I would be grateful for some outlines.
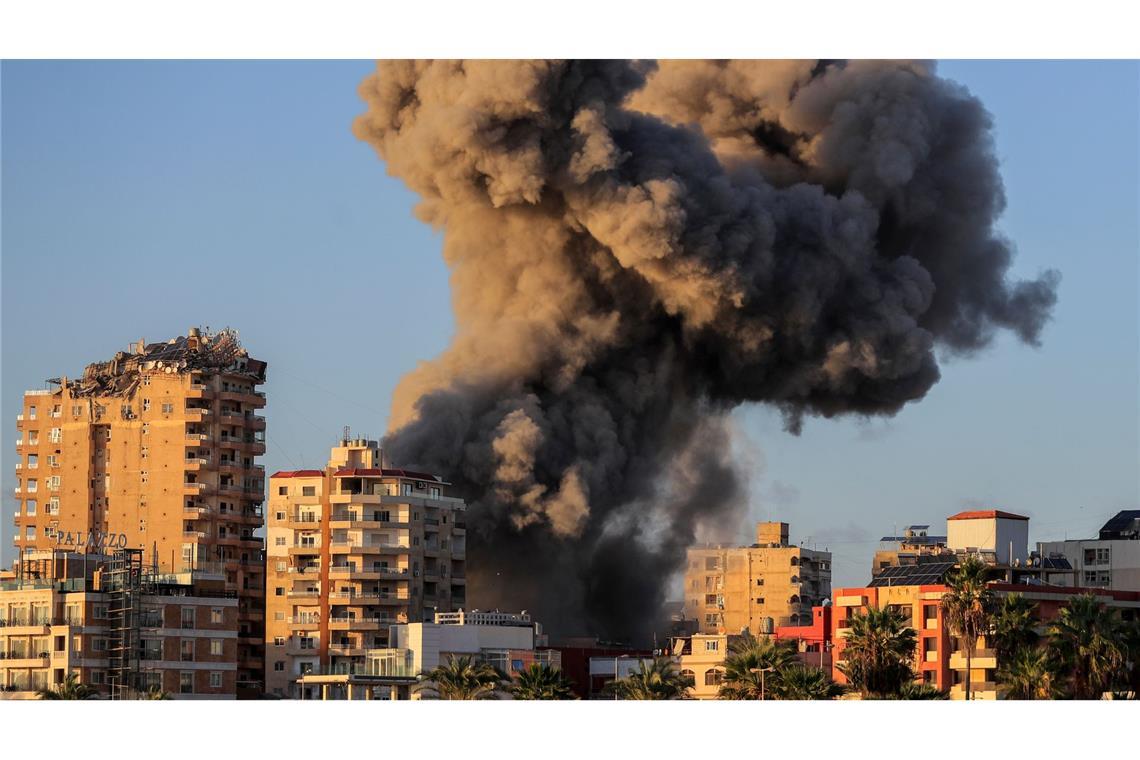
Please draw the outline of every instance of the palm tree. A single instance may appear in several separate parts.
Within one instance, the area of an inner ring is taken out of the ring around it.
[[[147,690],[140,693],[139,700],[153,701],[171,700],[170,694],[158,686],[152,686]]]
[[[577,699],[572,690],[572,684],[566,677],[561,670],[545,664],[534,663],[518,673],[515,683],[510,687],[510,692],[516,699],[527,700],[566,700]]]
[[[967,558],[946,578],[949,589],[943,596],[941,604],[950,632],[959,640],[966,657],[965,698],[971,700],[971,667],[978,637],[989,631],[993,595],[986,586],[986,565],[973,556]]]
[[[949,693],[941,690],[931,684],[912,681],[905,682],[900,689],[898,696],[899,700],[949,700]]]
[[[730,643],[725,663],[724,681],[717,695],[722,699],[760,699],[769,682],[774,683],[783,670],[795,664],[797,660],[794,645],[787,641],[777,641],[767,638],[757,639],[749,633]]]
[[[839,665],[840,670],[864,697],[897,695],[905,684],[915,678],[912,665],[917,644],[917,634],[902,613],[890,608],[876,609],[870,608],[863,614],[856,614],[851,620],[850,629],[843,652],[844,662]]]
[[[632,672],[629,676],[615,680],[606,685],[605,692],[619,699],[638,700],[663,700],[684,699],[688,694],[688,690],[694,686],[693,679],[680,673],[670,658],[663,657],[653,660],[651,666],[642,660],[637,671]]]
[[[1071,598],[1070,603],[1062,609],[1050,628],[1050,644],[1058,659],[1062,670],[1069,674],[1068,692],[1074,699],[1098,699],[1111,688],[1116,677],[1123,669],[1126,658],[1121,638],[1121,626],[1114,612],[1107,609],[1090,593]]]
[[[795,665],[778,671],[778,677],[774,679],[771,691],[776,699],[785,700],[826,700],[833,699],[843,694],[845,690],[843,686],[834,682],[825,671],[818,668],[801,665]]]
[[[67,676],[65,681],[52,690],[47,688],[37,690],[37,697],[42,700],[86,700],[98,698],[98,693],[96,689],[88,685],[79,682],[76,674],[72,673]]]
[[[479,661],[473,656],[449,656],[446,664],[442,664],[431,671],[420,676],[424,691],[436,694],[441,700],[473,700],[497,698],[505,679],[504,675],[487,663]]]
[[[1005,698],[1019,700],[1054,699],[1059,693],[1056,682],[1057,678],[1048,651],[1034,646],[1018,648],[1007,660],[1001,660],[997,675],[998,681],[1006,687]]]
[[[1031,649],[1037,646],[1040,637],[1035,628],[1036,622],[1035,614],[1037,605],[1024,598],[1021,594],[1011,594],[1003,598],[993,617],[992,628],[989,638],[995,651],[999,663],[1012,659],[1020,649]]]

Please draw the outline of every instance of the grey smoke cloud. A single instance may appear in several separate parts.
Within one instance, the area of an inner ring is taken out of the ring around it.
[[[470,500],[472,604],[525,606],[556,632],[644,638],[669,576],[678,569],[695,534],[739,523],[748,505],[726,415],[743,402],[775,404],[795,433],[806,415],[890,415],[923,396],[939,378],[935,349],[970,355],[1005,328],[1035,346],[1055,302],[1058,276],[1050,271],[1031,281],[1008,280],[1012,249],[992,228],[1005,203],[986,112],[977,100],[921,62],[874,62],[384,61],[359,89],[369,108],[354,123],[355,135],[373,145],[390,171],[421,196],[417,216],[443,231],[457,335],[445,353],[405,376],[394,395],[387,449],[395,461],[449,474]]]

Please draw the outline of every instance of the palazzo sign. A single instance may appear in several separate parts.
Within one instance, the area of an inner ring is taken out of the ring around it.
[[[106,533],[96,530],[85,532],[62,531],[56,530],[54,534],[57,546],[91,549],[126,548],[128,544],[127,535],[120,533]]]

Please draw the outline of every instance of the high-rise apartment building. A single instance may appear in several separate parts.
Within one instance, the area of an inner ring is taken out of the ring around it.
[[[813,605],[821,604],[831,593],[831,556],[829,552],[812,550],[788,544],[788,523],[768,522],[757,524],[757,543],[747,547],[705,546],[689,548],[685,584],[685,616],[698,621],[700,634],[739,633],[746,628],[753,634],[771,634],[776,626],[806,624],[811,622]]]
[[[265,418],[257,413],[266,402],[257,386],[265,381],[266,363],[250,358],[232,330],[208,334],[191,327],[187,335],[158,343],[137,342],[108,361],[89,365],[79,379],[50,379],[51,389],[25,392],[23,413],[17,418],[16,548],[22,552],[52,548],[81,551],[131,547],[144,550],[146,562],[168,572],[214,573],[238,599],[239,636],[236,655],[239,696],[261,693],[263,681],[264,564],[262,539],[254,534],[263,524],[264,468],[255,461],[265,450]]]
[[[305,675],[365,673],[369,650],[389,648],[390,625],[433,621],[435,613],[459,610],[466,602],[465,503],[451,495],[449,484],[436,475],[383,467],[377,441],[346,438],[333,448],[326,469],[279,472],[271,476],[267,538],[266,688],[269,694],[298,698],[297,677]]]

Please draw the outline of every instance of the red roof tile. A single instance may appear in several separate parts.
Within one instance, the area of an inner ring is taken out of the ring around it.
[[[999,510],[978,510],[976,511],[966,511],[958,513],[947,518],[947,520],[991,519],[997,518],[1001,519],[1024,520],[1028,521],[1030,518],[1012,513]]]
[[[275,473],[270,476],[271,479],[283,478],[306,477],[320,477],[324,474],[319,470],[298,470],[294,471],[280,471]]]

